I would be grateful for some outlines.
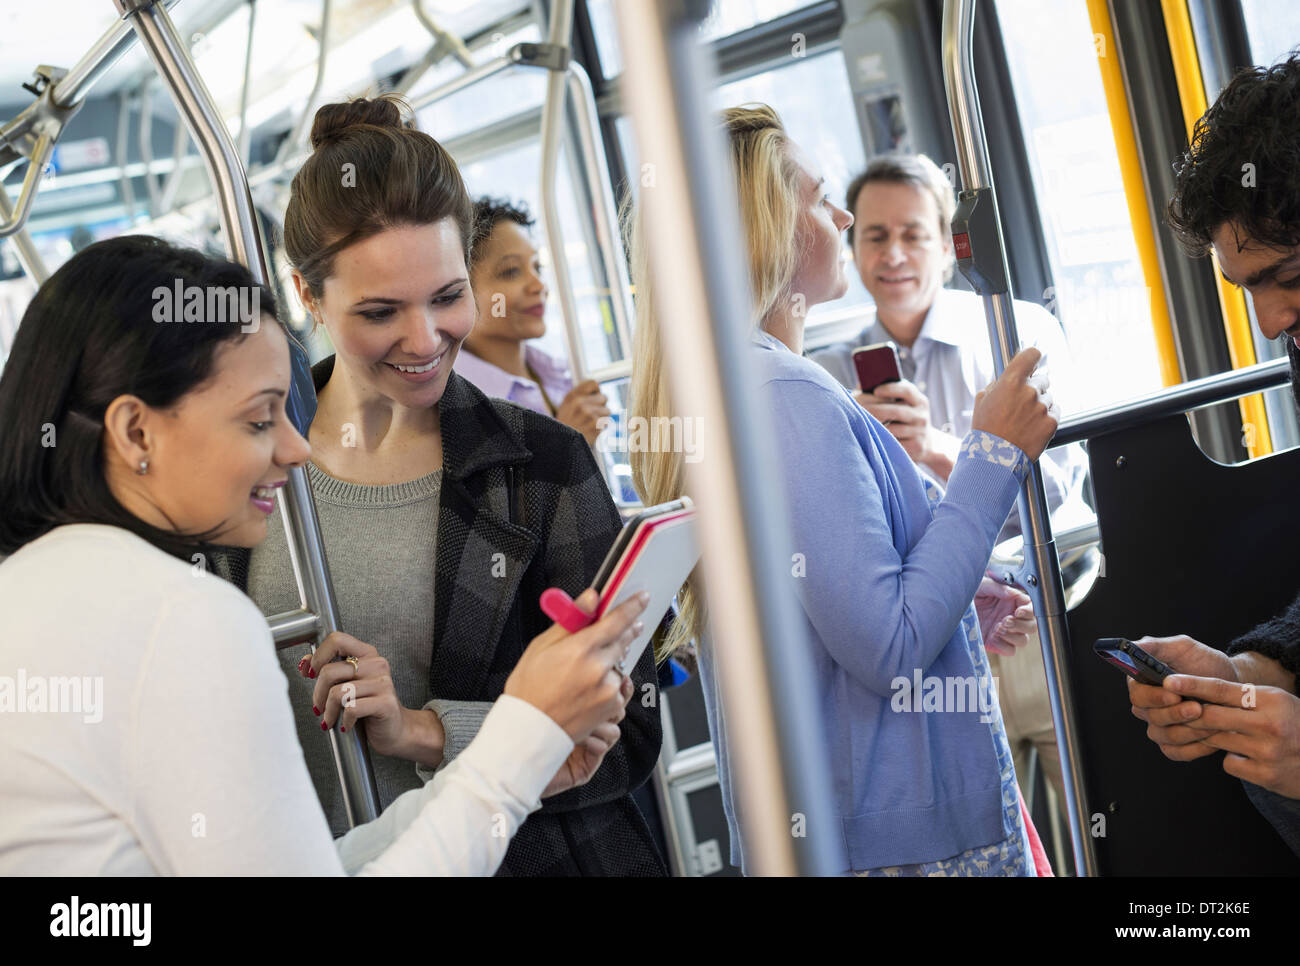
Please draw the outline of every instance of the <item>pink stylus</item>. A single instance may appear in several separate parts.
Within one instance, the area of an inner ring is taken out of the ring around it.
[[[540,597],[539,602],[542,612],[571,633],[579,631],[593,622],[595,616],[586,614],[578,608],[571,597],[561,589],[552,587],[545,590]]]

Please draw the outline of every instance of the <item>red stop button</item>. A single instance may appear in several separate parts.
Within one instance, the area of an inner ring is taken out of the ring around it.
[[[953,240],[955,255],[958,260],[971,258],[971,247],[968,233],[953,234]]]

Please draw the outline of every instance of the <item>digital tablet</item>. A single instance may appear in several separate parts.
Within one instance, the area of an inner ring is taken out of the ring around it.
[[[592,616],[584,615],[563,591],[553,587],[542,594],[541,610],[572,632],[597,620],[609,610],[641,591],[650,593],[650,600],[640,619],[645,627],[630,646],[617,668],[626,675],[636,664],[678,591],[698,562],[699,552],[696,510],[688,497],[643,510],[627,522],[607,554],[593,583],[600,594],[596,609]]]

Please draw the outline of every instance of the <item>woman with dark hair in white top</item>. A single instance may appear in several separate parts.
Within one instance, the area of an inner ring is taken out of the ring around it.
[[[470,745],[428,785],[398,797],[380,817],[334,842],[304,762],[269,628],[254,604],[235,587],[205,571],[212,546],[253,546],[264,538],[276,491],[310,450],[284,414],[291,372],[289,339],[275,318],[272,296],[241,267],[139,235],[96,243],[72,258],[42,286],[25,314],[0,384],[0,505],[0,613],[5,613],[0,665],[0,874],[492,874],[514,834],[568,758],[614,742],[630,688],[613,666],[635,633],[638,602],[571,636],[554,627],[532,640]]]

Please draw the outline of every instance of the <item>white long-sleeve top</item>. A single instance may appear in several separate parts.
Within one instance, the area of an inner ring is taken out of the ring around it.
[[[283,676],[265,618],[241,591],[205,571],[201,559],[190,567],[123,529],[99,525],[64,525],[22,548],[0,566],[0,874],[117,875],[161,874],[242,875],[489,875],[497,869],[512,837],[574,746],[565,732],[548,716],[523,700],[502,695],[468,748],[424,787],[401,794],[377,820],[332,840],[297,740]]]

